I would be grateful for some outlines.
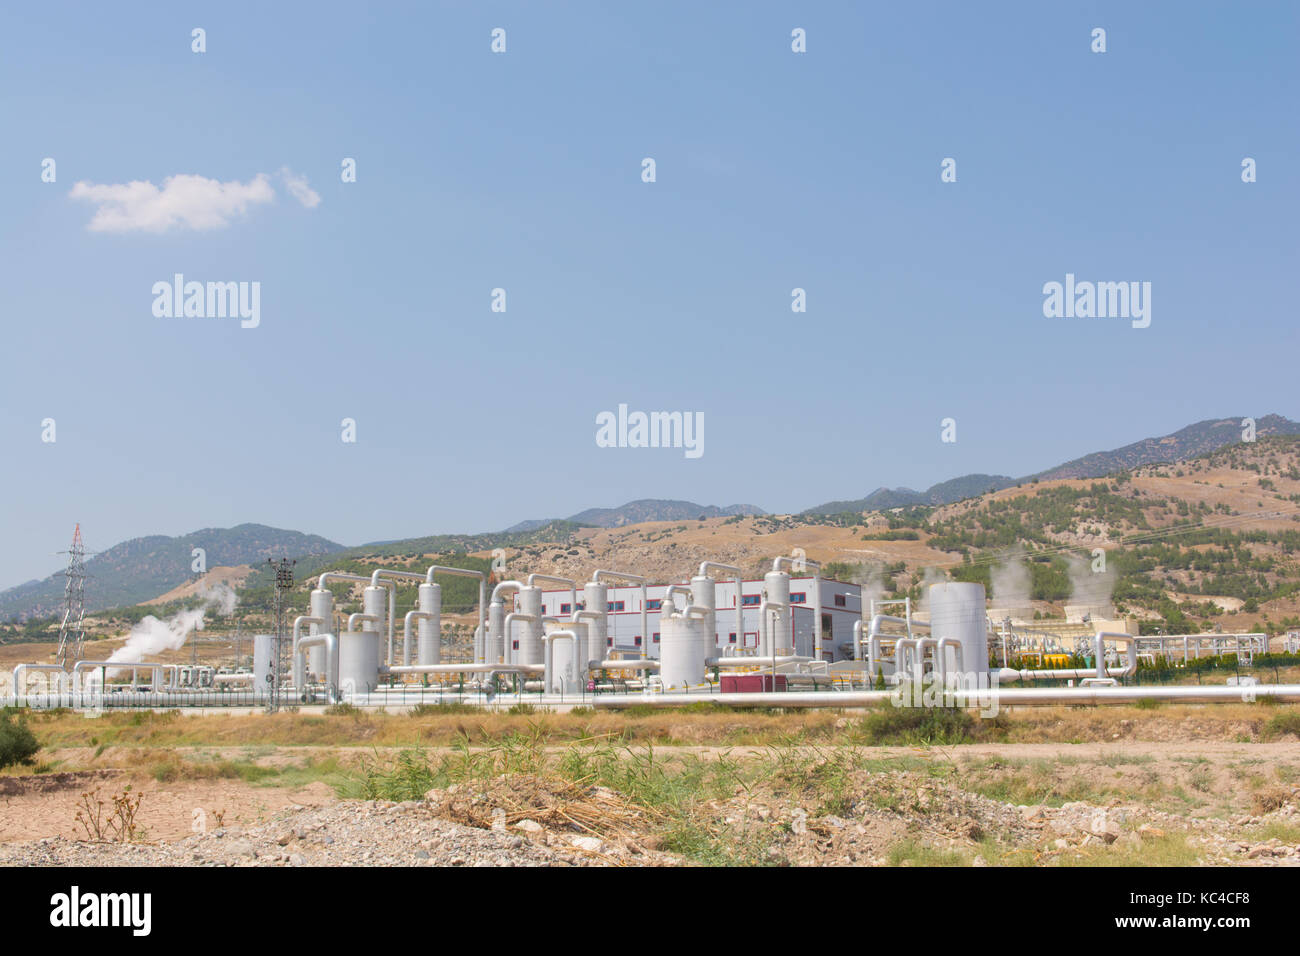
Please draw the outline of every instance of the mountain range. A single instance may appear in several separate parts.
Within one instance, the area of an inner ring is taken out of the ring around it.
[[[650,521],[682,521],[708,517],[767,514],[754,504],[702,505],[683,500],[639,499],[615,508],[591,508],[564,519],[526,520],[496,534],[444,535],[348,548],[319,536],[249,523],[228,529],[209,528],[178,537],[152,536],[128,540],[92,557],[87,563],[87,611],[144,603],[193,578],[193,548],[204,548],[207,567],[253,565],[281,555],[302,558],[306,573],[325,555],[361,553],[379,548],[384,552],[476,550],[519,543],[536,532],[566,534],[582,525],[610,528]],[[1095,452],[1019,480],[1003,475],[971,474],[944,481],[924,490],[879,487],[862,498],[826,502],[803,512],[818,515],[879,510],[916,505],[946,504],[1030,481],[1097,478],[1145,465],[1193,458],[1243,440],[1242,416],[1197,422],[1166,436],[1144,439],[1114,450]],[[65,576],[59,573],[0,592],[0,621],[47,617],[58,613],[64,595]],[[1255,420],[1255,436],[1300,434],[1300,423],[1272,413]]]
[[[130,606],[150,600],[193,578],[194,549],[203,548],[206,567],[258,564],[269,558],[333,553],[343,546],[322,537],[255,524],[243,524],[229,529],[209,528],[174,537],[158,535],[129,539],[87,559],[86,608],[88,612],[114,607]],[[35,580],[0,592],[0,620],[47,617],[60,612],[66,584],[65,574],[59,572],[42,580]]]
[[[649,521],[690,520],[702,517],[726,517],[738,515],[762,515],[767,513],[755,505],[739,504],[725,506],[701,505],[688,501],[656,499],[639,499],[615,508],[591,508],[564,519],[576,524],[610,528]],[[506,529],[506,533],[533,531],[554,519],[534,519],[521,522]]]

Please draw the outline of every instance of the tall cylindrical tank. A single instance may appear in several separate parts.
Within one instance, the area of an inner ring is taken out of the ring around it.
[[[535,620],[519,622],[513,626],[514,635],[513,639],[518,641],[519,647],[515,654],[515,662],[522,664],[544,664],[544,649],[542,645],[541,636],[543,632],[542,613],[543,589],[537,586],[523,586],[518,590],[516,598],[516,607],[520,613],[532,615]]]
[[[379,671],[382,651],[380,637],[384,621],[389,613],[389,589],[370,587],[361,592],[361,610],[374,619],[361,621],[361,630],[374,635],[374,670]],[[342,658],[341,651],[338,658]]]
[[[378,687],[378,668],[380,636],[377,631],[363,630],[346,632],[339,636],[339,689],[343,694],[368,693]]]
[[[554,693],[575,694],[582,690],[586,677],[585,667],[586,663],[585,653],[587,645],[587,622],[565,622],[562,628],[574,631],[577,639],[552,639],[552,686],[547,689]]]
[[[440,663],[441,601],[441,586],[436,583],[426,583],[420,585],[418,589],[419,610],[432,614],[431,618],[420,618],[417,624],[417,664],[422,665],[436,665]]]
[[[505,612],[503,603],[496,601],[489,604],[488,615],[488,633],[485,652],[486,663],[504,663],[507,658],[505,653],[503,632]]]
[[[768,571],[764,578],[764,600],[781,605],[779,609],[767,615],[769,636],[774,646],[762,648],[759,653],[766,655],[777,653],[792,653],[794,643],[790,623],[790,575],[783,571]]]
[[[704,617],[689,617],[681,615],[662,615],[660,621],[660,674],[665,690],[678,690],[703,682],[706,672],[706,660],[709,655],[709,646],[712,642],[712,633],[707,630],[708,622]]]
[[[961,642],[963,663],[962,686],[974,687],[975,675],[984,674],[989,670],[987,623],[984,586],[980,583],[946,581],[932,585],[929,592],[928,608],[930,612],[931,636],[937,638],[955,638]],[[950,674],[955,672],[955,655],[947,651],[947,669]]]
[[[273,672],[276,646],[276,640],[274,635],[260,634],[253,637],[253,680],[254,694],[259,697],[266,696],[271,688],[270,679]]]
[[[333,628],[334,601],[332,592],[327,589],[316,588],[312,591],[310,597],[310,615],[326,621],[324,625],[310,624],[310,634],[331,633]],[[307,667],[309,673],[323,678],[326,665],[324,646],[308,648]]]
[[[716,582],[708,575],[692,577],[690,585],[693,605],[707,609],[706,630],[708,637],[706,643],[711,654],[716,651],[717,643],[716,590]]]
[[[599,613],[600,617],[587,620],[587,644],[586,659],[599,661],[608,658],[607,635],[607,622],[608,592],[605,584],[593,581],[586,584],[583,591],[585,609]]]

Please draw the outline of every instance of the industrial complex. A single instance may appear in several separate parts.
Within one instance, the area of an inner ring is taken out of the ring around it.
[[[1065,622],[1039,623],[987,605],[983,584],[951,581],[933,583],[915,608],[911,600],[865,600],[860,585],[821,578],[818,564],[801,555],[776,557],[761,579],[747,579],[740,567],[706,560],[678,583],[654,583],[635,573],[597,568],[586,582],[540,573],[500,581],[481,571],[433,564],[424,572],[378,568],[368,575],[333,569],[319,574],[305,613],[283,615],[284,632],[254,637],[252,667],[232,671],[170,663],[81,660],[17,665],[7,694],[15,704],[75,708],[335,704],[400,707],[433,699],[504,705],[527,700],[560,706],[586,700],[599,707],[677,706],[707,697],[739,706],[862,707],[923,685],[934,692],[915,699],[918,706],[1122,701],[1158,697],[1210,702],[1263,696],[1300,701],[1300,685],[1239,683],[1158,687],[1131,685],[1141,660],[1183,663],[1208,655],[1234,654],[1245,664],[1269,648],[1264,633],[1139,636],[1102,606],[1072,608]],[[442,583],[447,576],[470,577],[479,584],[470,659],[454,660],[444,653]],[[360,590],[361,611],[339,614],[330,585],[342,582]],[[396,597],[399,581],[417,586],[417,605],[399,619]]]

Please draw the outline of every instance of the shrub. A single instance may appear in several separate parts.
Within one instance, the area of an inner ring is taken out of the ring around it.
[[[974,720],[966,710],[957,708],[897,707],[887,704],[877,708],[860,722],[859,728],[869,744],[902,744],[935,743],[948,744],[961,742],[970,739]]]
[[[1300,738],[1300,711],[1294,710],[1284,712],[1273,715],[1266,723],[1263,729],[1263,735],[1267,738],[1281,737],[1291,733]]]
[[[18,764],[30,764],[34,756],[40,749],[40,745],[24,718],[19,717],[16,710],[12,708],[0,709],[0,768]]]
[[[363,711],[359,708],[349,703],[344,702],[331,705],[325,708],[323,714],[330,716],[348,716],[359,719],[363,715]]]

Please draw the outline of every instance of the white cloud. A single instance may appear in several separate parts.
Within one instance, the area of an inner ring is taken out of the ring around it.
[[[236,180],[224,182],[197,175],[181,174],[165,178],[160,188],[148,181],[134,181],[124,184],[100,184],[77,182],[69,194],[71,198],[91,201],[98,207],[87,228],[91,231],[117,233],[142,231],[160,233],[175,229],[202,231],[223,228],[236,219],[244,217],[252,206],[273,202],[275,195],[268,174],[260,173],[244,184]],[[315,208],[322,198],[309,186],[305,177],[294,174],[285,166],[280,172],[290,193],[306,208]]]
[[[282,167],[279,174],[284,180],[289,192],[305,207],[311,209],[320,204],[322,198],[309,185],[306,176],[295,174],[287,167]]]

